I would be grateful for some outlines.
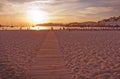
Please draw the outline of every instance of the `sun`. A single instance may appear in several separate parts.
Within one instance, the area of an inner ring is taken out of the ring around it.
[[[42,23],[48,20],[46,19],[48,18],[47,15],[47,13],[43,11],[39,10],[30,10],[28,11],[27,12],[27,16],[33,23],[37,24],[38,23]]]

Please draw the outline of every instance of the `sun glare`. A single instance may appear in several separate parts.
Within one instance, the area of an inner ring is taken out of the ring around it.
[[[41,26],[36,26],[29,28],[32,30],[45,30],[49,29],[49,28]]]
[[[36,24],[37,23],[42,23],[46,21],[48,17],[47,18],[47,13],[43,11],[37,10],[29,10],[28,12],[27,10],[27,15],[30,20],[34,23]]]

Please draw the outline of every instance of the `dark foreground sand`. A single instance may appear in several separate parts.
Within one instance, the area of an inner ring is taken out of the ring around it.
[[[120,79],[120,32],[118,31],[0,31],[0,79]]]

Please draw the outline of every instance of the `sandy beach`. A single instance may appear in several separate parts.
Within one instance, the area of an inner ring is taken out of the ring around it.
[[[119,79],[120,77],[120,32],[118,31],[73,31],[75,30],[70,31],[64,30],[66,31],[0,31],[0,79]]]

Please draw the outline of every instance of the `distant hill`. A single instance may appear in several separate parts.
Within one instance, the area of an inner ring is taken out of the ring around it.
[[[78,23],[80,22],[75,22],[67,24],[66,26],[73,27],[73,26],[75,27],[79,27],[82,26],[80,27],[87,26],[92,26],[90,25],[94,26],[97,25],[97,22],[94,22],[91,21],[87,22],[82,22]]]
[[[120,26],[120,16],[116,17],[112,17],[108,19],[105,19],[97,22],[100,24],[109,25],[116,26],[116,25]]]
[[[60,23],[45,23],[41,24],[37,24],[37,26],[64,26],[64,24]]]
[[[61,23],[49,23],[37,24],[37,26],[61,26],[74,27],[80,27],[93,26],[120,26],[120,16],[116,17],[112,17],[107,19],[100,20],[102,21],[94,22],[90,21],[86,22],[74,22],[65,24]]]
[[[84,26],[82,27],[89,26],[120,26],[120,16],[116,17],[112,17],[107,19],[100,20],[102,21],[94,22],[91,21],[87,22],[80,22],[82,23],[76,22],[67,24],[67,26],[68,26],[72,27],[70,26],[75,27],[80,27]]]

